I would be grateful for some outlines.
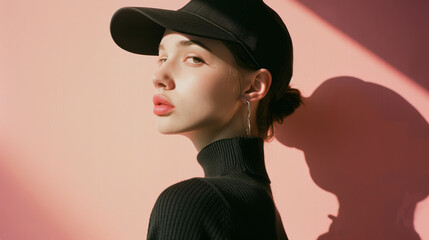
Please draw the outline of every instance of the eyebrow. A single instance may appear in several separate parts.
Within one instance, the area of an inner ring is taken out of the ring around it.
[[[189,40],[182,40],[177,43],[177,46],[186,46],[197,45],[205,49],[210,52],[212,52],[212,51],[208,46],[201,42],[197,40],[192,40],[193,39]],[[164,47],[161,43],[159,46],[159,49],[164,49]]]

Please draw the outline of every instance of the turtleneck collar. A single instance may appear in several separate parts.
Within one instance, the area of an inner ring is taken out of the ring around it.
[[[270,184],[270,181],[266,171],[264,159],[263,140],[260,138],[237,137],[233,138],[219,140],[209,144],[200,151],[197,156],[197,160],[204,170],[205,177],[221,176],[229,173],[234,170],[237,170],[262,177],[266,179]]]

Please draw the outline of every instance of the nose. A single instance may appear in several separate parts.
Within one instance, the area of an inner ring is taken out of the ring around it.
[[[171,90],[175,88],[175,84],[173,78],[169,69],[168,66],[164,65],[163,65],[156,71],[152,78],[153,83],[156,89],[162,88],[165,90]]]

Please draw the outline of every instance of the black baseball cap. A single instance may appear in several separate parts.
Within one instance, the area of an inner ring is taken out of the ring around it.
[[[292,65],[293,59],[292,42],[288,30],[278,14],[261,0],[192,0],[178,11],[143,7],[125,7],[116,11],[112,18],[110,28],[112,37],[116,44],[125,50],[133,53],[147,55],[158,55],[158,47],[166,28],[177,32],[220,40],[235,42],[240,45],[254,64],[259,67],[268,69],[273,76],[282,75],[285,81],[290,81],[292,74]]]

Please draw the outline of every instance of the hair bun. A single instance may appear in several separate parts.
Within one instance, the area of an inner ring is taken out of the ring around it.
[[[282,123],[284,118],[290,115],[300,106],[302,102],[301,98],[301,94],[299,90],[288,86],[286,90],[282,95],[277,98],[272,99],[270,103],[270,109],[274,121],[280,124]]]

